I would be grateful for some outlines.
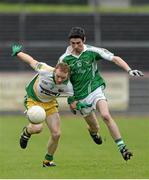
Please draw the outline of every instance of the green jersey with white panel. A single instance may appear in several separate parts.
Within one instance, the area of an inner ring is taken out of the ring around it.
[[[63,62],[68,64],[70,67],[71,72],[70,76],[70,80],[73,86],[74,94],[76,100],[84,99],[86,97],[92,92],[101,86],[105,87],[105,82],[101,76],[97,67],[97,61],[103,59],[107,60],[112,61],[114,54],[105,49],[87,45],[84,44],[84,49],[80,55],[78,56],[71,53],[72,52],[72,48],[73,47],[69,46],[64,54],[60,57],[59,62]]]

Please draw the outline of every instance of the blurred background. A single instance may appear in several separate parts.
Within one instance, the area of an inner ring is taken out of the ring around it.
[[[111,63],[105,61],[99,62],[99,67],[107,83],[106,95],[108,99],[111,111],[123,114],[148,115],[149,109],[149,65],[148,61],[149,53],[149,0],[66,0],[0,0],[0,114],[19,113],[23,111],[23,98],[25,94],[25,86],[33,76],[35,74],[31,68],[11,56],[11,45],[15,43],[19,43],[23,45],[24,52],[28,53],[36,59],[45,62],[51,66],[55,66],[60,55],[64,53],[68,43],[67,37],[70,29],[74,26],[80,26],[85,29],[87,37],[87,44],[105,48],[124,59],[132,68],[140,70],[145,74],[143,78],[130,78],[126,72]],[[65,98],[59,98],[60,108],[63,111],[69,111]]]

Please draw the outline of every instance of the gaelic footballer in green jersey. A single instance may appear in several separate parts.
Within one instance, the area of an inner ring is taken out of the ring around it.
[[[108,128],[112,137],[117,144],[118,148],[121,153],[124,160],[128,161],[133,154],[127,149],[125,144],[122,139],[119,129],[117,125],[111,116],[109,110],[107,102],[103,92],[103,90],[105,87],[105,82],[101,76],[99,71],[97,67],[97,62],[103,60],[111,61],[122,68],[132,76],[143,76],[143,72],[136,70],[132,70],[129,66],[123,59],[118,56],[116,56],[112,53],[105,49],[87,45],[85,44],[86,38],[84,29],[80,27],[73,27],[70,32],[68,36],[70,45],[67,49],[65,53],[60,57],[59,62],[63,62],[68,64],[70,68],[70,80],[73,86],[74,94],[73,99],[72,97],[68,99],[68,104],[69,102],[71,110],[75,109],[77,102],[85,103],[93,105],[90,107],[86,107],[81,110],[85,120],[87,123],[89,132],[92,138],[96,144],[102,144],[102,139],[99,133],[99,124],[95,114],[93,110],[97,109]]]

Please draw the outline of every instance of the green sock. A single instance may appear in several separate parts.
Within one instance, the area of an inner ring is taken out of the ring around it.
[[[53,155],[46,154],[45,157],[46,160],[51,161],[53,160]]]
[[[120,152],[123,148],[124,147],[126,146],[123,140],[121,138],[116,140],[115,141],[118,147],[118,148]]]

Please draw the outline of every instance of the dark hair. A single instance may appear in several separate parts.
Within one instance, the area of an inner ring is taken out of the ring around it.
[[[85,30],[83,28],[79,27],[73,27],[70,31],[68,37],[69,39],[74,38],[81,38],[84,42],[85,34]]]

